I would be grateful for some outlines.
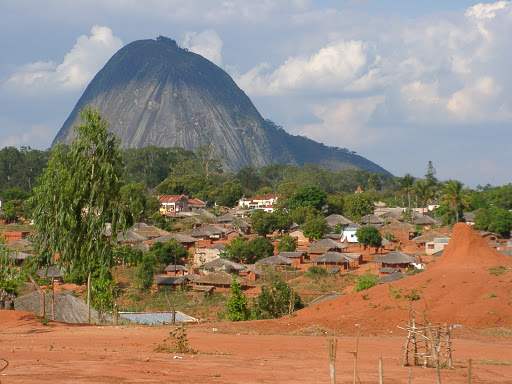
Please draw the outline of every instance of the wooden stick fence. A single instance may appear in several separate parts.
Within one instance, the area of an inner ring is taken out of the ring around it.
[[[445,324],[441,326],[438,322],[434,327],[427,319],[423,313],[423,323],[417,323],[415,316],[415,311],[411,310],[407,327],[397,327],[406,330],[408,334],[406,342],[403,348],[404,350],[402,365],[406,366],[410,365],[428,367],[435,367],[439,370],[439,366],[444,366],[449,368],[453,368],[451,334],[452,326]]]

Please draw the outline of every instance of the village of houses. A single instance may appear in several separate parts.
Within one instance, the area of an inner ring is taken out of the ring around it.
[[[259,236],[251,231],[251,214],[255,209],[273,213],[279,198],[279,194],[269,194],[248,199],[242,198],[236,207],[217,217],[207,210],[203,201],[182,195],[163,195],[158,198],[161,204],[160,213],[168,218],[188,223],[188,230],[179,232],[167,232],[157,227],[138,222],[124,234],[118,233],[118,244],[134,247],[147,253],[152,245],[159,242],[166,243],[174,239],[186,249],[190,256],[188,260],[176,261],[166,267],[165,274],[156,274],[152,288],[153,292],[165,287],[170,290],[187,288],[190,294],[208,295],[228,292],[234,276],[249,297],[256,297],[261,291],[261,285],[256,284],[269,270],[305,272],[312,266],[324,267],[330,276],[342,276],[349,273],[356,276],[366,273],[378,274],[380,283],[388,283],[422,271],[427,263],[435,263],[450,240],[451,229],[440,224],[427,213],[436,207],[412,209],[412,224],[405,222],[402,216],[406,208],[387,208],[383,203],[377,203],[373,214],[362,217],[358,223],[337,214],[327,216],[328,233],[318,241],[306,238],[303,232],[295,223],[287,232],[296,241],[297,249],[293,252],[279,252],[275,250],[273,256],[261,258],[254,264],[240,264],[223,257],[225,248],[233,239],[241,236],[251,239]],[[27,238],[28,232],[5,232],[9,236],[7,245],[12,251],[12,256],[19,264],[28,257],[33,249]],[[365,247],[357,241],[356,230],[362,226],[374,226],[383,235],[381,247]],[[512,243],[500,241],[494,233],[480,232],[481,236],[491,245],[505,254],[512,254]],[[40,278],[53,278],[58,285],[63,283],[64,271],[51,268],[37,272]],[[338,296],[338,292],[316,292],[304,299],[306,304],[311,303],[327,294]],[[275,233],[268,236],[274,246],[278,244],[281,236]],[[467,225],[473,225],[471,214],[464,214]]]

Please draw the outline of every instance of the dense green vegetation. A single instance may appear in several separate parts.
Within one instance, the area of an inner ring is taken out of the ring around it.
[[[200,147],[194,152],[178,148],[145,147],[138,149],[125,149],[120,151],[124,164],[120,182],[121,197],[132,213],[135,220],[149,220],[158,209],[157,194],[183,194],[203,200],[210,206],[216,204],[229,207],[235,206],[239,198],[276,192],[280,194],[279,207],[287,209],[272,216],[257,213],[253,225],[256,231],[263,236],[274,231],[288,228],[291,220],[300,225],[315,222],[316,226],[308,225],[316,233],[321,233],[320,218],[332,213],[341,214],[355,221],[374,210],[374,202],[383,201],[389,206],[424,207],[430,204],[436,204],[440,207],[431,214],[435,217],[441,217],[447,226],[463,220],[465,211],[476,213],[476,228],[495,232],[503,236],[507,235],[512,225],[511,213],[507,211],[512,210],[512,183],[497,188],[489,185],[470,190],[457,180],[439,181],[436,177],[436,171],[430,161],[423,179],[408,174],[401,178],[357,169],[334,172],[314,164],[299,166],[275,164],[258,168],[247,166],[236,172],[223,172],[221,159],[213,156],[213,147]],[[27,201],[48,163],[50,151],[40,151],[25,147],[19,148],[7,147],[0,150],[0,194],[4,219],[15,221],[20,217],[31,218],[33,207]],[[161,228],[172,229],[172,223],[159,222]],[[359,185],[365,193],[353,194]],[[155,215],[153,222],[163,221]],[[64,153],[69,148],[63,147]]]

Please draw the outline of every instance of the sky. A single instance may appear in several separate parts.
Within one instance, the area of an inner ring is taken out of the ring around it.
[[[399,0],[263,0],[259,1],[225,0],[87,0],[64,1],[56,0],[1,0],[0,8],[0,146],[28,146],[39,149],[47,149],[89,82],[115,52],[132,41],[166,36],[176,40],[180,46],[202,55],[225,70],[251,99],[264,118],[272,120],[291,134],[305,136],[328,145],[350,149],[378,164],[396,176],[409,173],[417,177],[425,176],[428,161],[432,161],[440,180],[456,179],[471,187],[489,184],[496,186],[512,183],[512,48],[512,1],[481,2],[464,0],[437,0],[421,1]]]

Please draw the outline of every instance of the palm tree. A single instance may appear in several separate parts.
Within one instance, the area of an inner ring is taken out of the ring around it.
[[[417,180],[414,184],[414,192],[416,195],[420,200],[422,204],[422,208],[424,208],[425,207],[426,203],[432,199],[434,195],[434,191],[432,186],[431,185],[428,181]],[[424,213],[424,209],[422,211],[422,213]]]
[[[456,216],[456,222],[459,222],[459,210],[460,208],[469,206],[468,195],[467,191],[463,187],[463,183],[456,180],[448,180],[445,184],[443,190],[443,201],[449,205],[455,212]]]
[[[399,186],[402,191],[407,193],[408,199],[408,210],[410,211],[411,207],[410,196],[411,190],[412,192],[414,181],[414,177],[410,174],[408,173],[404,175],[404,176],[400,181]]]

